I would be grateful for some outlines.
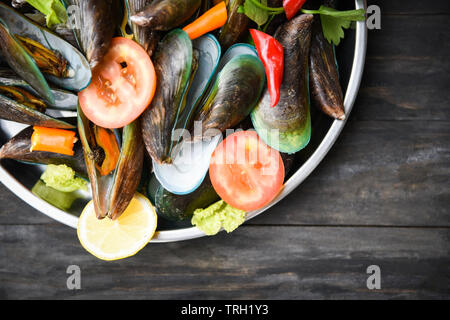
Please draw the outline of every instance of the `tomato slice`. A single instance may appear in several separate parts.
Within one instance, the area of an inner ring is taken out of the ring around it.
[[[132,40],[120,37],[112,39],[111,46],[101,62],[92,72],[92,79],[90,85],[78,94],[80,106],[87,118],[97,125],[106,128],[121,128],[135,120],[146,108],[150,103],[154,95],[156,87],[156,74],[152,61],[144,49],[138,44]]]
[[[228,136],[215,150],[212,156],[210,164],[209,172],[212,184],[215,190],[222,199],[231,206],[248,212],[254,210],[260,209],[272,201],[282,188],[284,180],[284,165],[280,153],[276,150],[269,147],[260,139],[254,130],[236,132]]]

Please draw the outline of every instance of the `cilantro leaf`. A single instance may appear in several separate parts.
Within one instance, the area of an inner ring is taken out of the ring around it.
[[[361,21],[365,20],[365,13],[364,9],[341,11],[322,5],[318,10],[313,10],[301,9],[301,12],[309,14],[319,14],[321,19],[323,33],[326,39],[331,43],[338,45],[344,36],[344,29],[348,29],[352,24],[353,21]],[[278,14],[284,13],[284,7],[279,8],[267,7],[267,0],[245,0],[244,4],[238,7],[238,13],[242,13],[248,16],[252,20],[257,23],[259,27],[269,22],[269,17],[272,18]]]
[[[269,16],[268,11],[265,10],[259,7],[251,0],[245,0],[243,7],[244,10],[246,15],[260,26],[262,25],[268,20]],[[261,0],[262,5],[267,5],[267,0]]]
[[[343,29],[348,29],[351,25],[352,21],[361,21],[365,20],[365,13],[364,9],[353,10],[343,11],[339,11],[322,5],[318,10],[302,10],[303,13],[320,14],[321,21],[324,37],[331,43],[337,46],[340,42],[340,40],[344,37],[344,33]]]
[[[46,16],[46,22],[48,27],[51,27],[57,24],[66,23],[68,18],[65,7],[63,5],[60,0],[26,0],[29,4],[42,13]]]
[[[269,20],[269,16],[272,16],[278,14],[285,12],[284,11],[283,7],[277,8],[267,7],[267,0],[245,0],[244,5],[238,6],[238,13],[244,13],[249,18],[253,21],[257,23],[260,28],[264,24]]]
[[[344,33],[343,28],[347,29],[350,27],[351,21],[349,20],[343,20],[332,16],[324,15],[320,15],[324,37],[331,43],[335,44],[337,46],[342,38],[344,38]]]

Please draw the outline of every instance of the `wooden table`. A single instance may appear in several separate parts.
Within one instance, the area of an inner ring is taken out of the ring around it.
[[[133,258],[111,263],[99,261],[84,250],[78,242],[75,230],[55,222],[28,206],[4,187],[0,185],[0,298],[147,298],[151,299],[216,298],[230,299],[253,298],[257,299],[388,298],[450,298],[450,228],[450,29],[448,1],[413,1],[401,5],[399,1],[371,1],[382,6],[382,29],[369,31],[369,44],[364,79],[354,110],[341,136],[326,158],[306,181],[277,206],[246,224],[231,234],[222,233],[217,236],[176,243],[149,245]],[[375,264],[381,268],[381,290],[368,290],[366,268]],[[78,265],[81,269],[81,290],[67,290],[68,265]]]

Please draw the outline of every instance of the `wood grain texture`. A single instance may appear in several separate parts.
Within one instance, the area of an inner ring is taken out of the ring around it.
[[[78,243],[74,230],[58,225],[35,225],[31,226],[0,226],[0,239],[2,246],[0,253],[0,298],[72,298],[205,299],[234,299],[253,298],[257,299],[386,298],[449,298],[449,261],[448,254],[450,230],[446,229],[381,228],[289,227],[260,227],[243,226],[232,234],[222,233],[214,237],[167,244],[151,244],[131,259],[108,263],[100,261],[86,253]],[[81,291],[71,291],[66,289],[66,268],[74,263],[81,268]],[[378,291],[368,290],[366,286],[367,275],[366,268],[373,264],[381,266],[382,289]],[[50,247],[53,254],[47,254]]]
[[[450,117],[450,75],[450,25],[448,21],[450,6],[448,0],[410,1],[367,1],[381,6],[382,14],[382,30],[370,30],[365,72],[358,99],[346,127],[331,151],[309,178],[290,195],[276,206],[232,233],[177,243],[151,244],[132,258],[110,263],[100,261],[89,254],[80,246],[74,230],[53,221],[24,203],[4,187],[0,185],[0,298],[13,299],[41,298],[76,299],[90,298],[113,299],[125,298],[150,299],[356,299],[408,299],[450,299]],[[380,265],[382,274],[382,290],[371,291],[366,288],[366,268],[371,264]],[[80,266],[82,273],[82,291],[66,290],[66,268],[73,264]]]
[[[378,5],[381,9],[383,15],[401,14],[406,15],[414,15],[418,14],[423,15],[435,15],[450,14],[450,3],[446,0],[420,1],[417,0],[413,1],[403,1],[381,0],[368,0],[368,5],[374,4]]]
[[[417,226],[450,226],[450,122],[406,121],[350,121],[331,151],[309,178],[276,206],[248,223],[265,224],[376,225]]]

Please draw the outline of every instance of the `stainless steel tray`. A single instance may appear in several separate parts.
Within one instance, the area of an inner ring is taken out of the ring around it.
[[[247,213],[247,220],[254,218],[276,204],[301,184],[318,165],[334,144],[347,121],[331,121],[328,117],[316,112],[313,116],[313,133],[311,141],[307,148],[301,151],[296,158],[296,166],[293,173],[286,182],[284,188],[276,198],[263,209]],[[42,171],[42,167],[22,164],[14,161],[6,160],[0,166],[0,180],[6,187],[31,206],[55,220],[72,227],[76,228],[79,215],[88,198],[74,205],[70,212],[63,211],[51,205],[32,194],[30,190],[39,177]],[[337,49],[337,57],[340,68],[341,83],[346,93],[344,103],[347,119],[356,99],[363,73],[367,42],[367,30],[365,21],[357,22],[355,31],[348,33]],[[173,224],[164,223],[158,226],[158,230],[151,242],[168,242],[186,240],[204,236],[204,233],[195,227],[191,227],[189,223]],[[0,120],[0,144],[4,143],[12,136],[21,130],[24,126],[16,123]],[[356,9],[366,8],[366,0],[355,0]],[[55,114],[67,116],[74,115],[68,112]]]

